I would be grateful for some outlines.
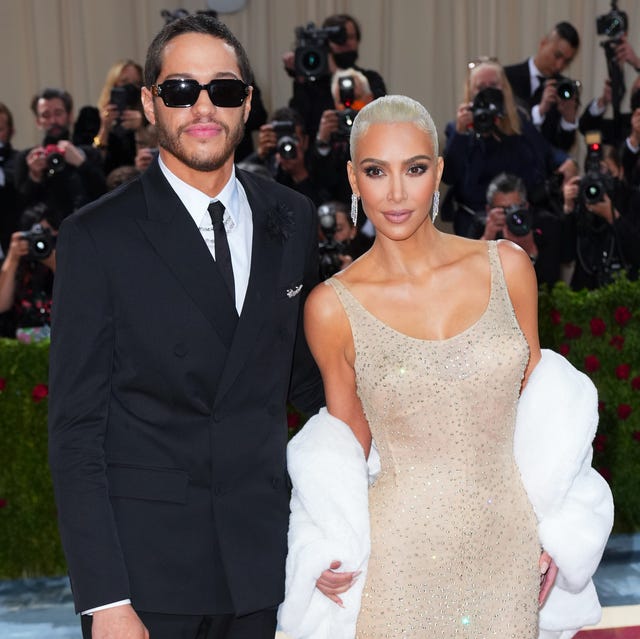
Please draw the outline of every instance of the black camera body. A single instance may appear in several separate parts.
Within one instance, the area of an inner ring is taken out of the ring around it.
[[[323,204],[318,207],[318,219],[320,227],[324,236],[325,240],[320,242],[318,246],[320,276],[323,281],[341,270],[342,264],[341,256],[346,255],[346,246],[342,243],[335,240],[334,238],[336,230],[336,212],[335,208],[331,203]]]
[[[333,135],[334,139],[344,141],[349,140],[354,121],[357,114],[356,110],[349,108],[336,111],[338,118],[338,126],[337,130]]]
[[[55,246],[55,238],[49,229],[40,224],[36,224],[30,230],[21,233],[22,238],[28,241],[29,248],[27,257],[31,259],[42,260],[50,256]]]
[[[62,140],[68,140],[70,136],[68,128],[54,126],[48,129],[43,140],[42,145],[45,154],[47,167],[47,175],[52,176],[60,172],[65,168],[66,164],[64,157],[64,150],[57,145]]]
[[[558,97],[562,100],[568,100],[572,98],[579,93],[579,90],[581,85],[579,81],[570,79],[570,78],[563,77],[558,80],[556,86],[556,90]]]
[[[529,208],[520,204],[514,204],[504,208],[506,225],[510,232],[515,236],[522,237],[528,234],[532,229],[532,216]]]
[[[596,30],[598,35],[603,35],[609,38],[618,38],[627,31],[628,25],[628,18],[626,12],[619,11],[617,7],[617,0],[611,0],[611,10],[607,13],[596,17]]]
[[[298,141],[295,135],[295,123],[290,120],[275,120],[270,123],[277,137],[276,151],[284,159],[295,159],[297,156]]]
[[[322,76],[330,74],[328,61],[329,49],[329,41],[342,45],[346,40],[346,31],[343,26],[335,26],[323,28],[318,28],[311,22],[304,26],[295,28],[296,42],[294,69],[297,76],[301,76],[308,80],[313,81]]]
[[[613,191],[613,182],[611,177],[601,170],[602,152],[599,133],[588,133],[586,137],[587,145],[587,155],[585,161],[585,175],[580,181],[580,199],[586,205],[590,205],[603,201],[604,195]]]
[[[141,93],[139,88],[132,84],[128,84],[123,86],[114,86],[111,90],[109,103],[116,106],[121,115],[124,110],[139,108],[141,104]]]
[[[486,134],[494,130],[498,118],[504,115],[504,97],[501,90],[491,87],[487,87],[479,92],[475,97],[472,104],[473,126],[476,135]]]
[[[351,108],[355,100],[355,79],[351,76],[342,76],[338,80],[339,101],[347,108]]]

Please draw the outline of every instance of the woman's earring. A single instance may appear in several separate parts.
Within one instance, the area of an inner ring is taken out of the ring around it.
[[[432,222],[435,223],[439,210],[440,195],[439,191],[435,191],[433,196],[432,215]]]
[[[351,206],[350,215],[354,226],[356,226],[358,215],[358,196],[354,193],[352,193],[351,198]]]

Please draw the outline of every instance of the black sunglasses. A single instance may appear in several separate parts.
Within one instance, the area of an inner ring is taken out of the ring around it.
[[[249,86],[239,79],[215,79],[205,84],[200,84],[196,79],[169,79],[160,84],[155,84],[151,86],[152,95],[161,97],[166,107],[184,108],[193,106],[198,100],[201,91],[206,90],[212,103],[218,107],[232,108],[241,106],[244,102],[249,93]]]

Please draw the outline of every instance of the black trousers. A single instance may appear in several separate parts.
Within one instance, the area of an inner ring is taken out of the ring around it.
[[[276,628],[276,608],[257,612],[241,617],[236,617],[232,615],[220,615],[202,616],[165,614],[136,611],[150,634],[150,639],[274,639]],[[83,639],[91,639],[91,632],[92,616],[82,615],[81,619]]]

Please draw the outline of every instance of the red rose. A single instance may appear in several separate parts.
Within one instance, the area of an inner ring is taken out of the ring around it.
[[[631,379],[631,386],[633,390],[640,390],[640,376],[637,376]]]
[[[2,378],[0,378],[0,392],[2,392],[6,387],[6,379]]]
[[[604,401],[598,401],[598,412],[600,413],[604,412],[606,405]]]
[[[625,380],[629,378],[631,367],[629,364],[621,364],[616,367],[615,372],[617,378],[621,380]]]
[[[45,384],[37,384],[32,391],[32,397],[33,401],[37,403],[45,399],[48,395],[48,386]]]
[[[597,317],[590,320],[590,326],[591,332],[593,336],[600,336],[604,334],[606,330],[606,325],[604,321],[600,318]]]
[[[289,429],[295,429],[299,427],[300,423],[300,418],[299,414],[295,413],[288,413],[287,416],[287,424]]]
[[[0,498],[0,508],[5,508],[7,505],[7,500]]]
[[[610,482],[611,478],[611,473],[610,469],[605,467],[602,467],[597,469],[598,471],[605,480],[605,481]]]
[[[560,324],[561,320],[561,316],[560,312],[556,309],[552,309],[550,313],[550,317],[551,321],[552,324],[556,325]]]
[[[565,343],[563,343],[559,345],[559,349],[558,349],[560,354],[566,357],[569,353],[570,352],[570,348],[569,344]]]
[[[593,447],[596,452],[602,452],[605,450],[607,437],[603,433],[595,436]]]
[[[623,326],[631,319],[632,315],[630,311],[626,306],[620,306],[615,309],[614,315],[615,321],[621,326]]]
[[[637,431],[637,430],[632,433],[632,438],[636,441],[640,442],[640,431]]]
[[[622,350],[622,348],[624,344],[624,337],[620,335],[614,335],[611,339],[609,343],[610,345],[618,350]]]
[[[568,339],[574,339],[579,338],[582,334],[582,328],[569,322],[565,324],[564,329],[565,337]]]
[[[618,417],[622,420],[623,420],[627,419],[630,415],[632,411],[632,409],[630,405],[626,404],[620,404],[617,409]]]
[[[584,364],[585,370],[590,373],[596,372],[600,367],[600,362],[597,356],[593,355],[589,355],[585,357]]]

